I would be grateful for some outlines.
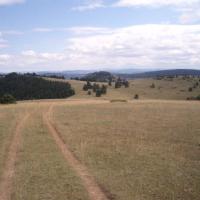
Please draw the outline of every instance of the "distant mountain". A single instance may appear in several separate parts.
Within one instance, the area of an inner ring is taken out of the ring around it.
[[[86,81],[97,82],[106,82],[113,79],[114,77],[110,72],[104,71],[100,71],[98,72],[90,73],[81,78],[82,81]]]
[[[185,76],[189,75],[196,76],[200,76],[200,70],[181,69],[177,69],[173,70],[165,70],[153,71],[141,73],[127,74],[119,74],[121,77],[126,78],[148,78],[160,76],[170,76],[181,75]]]
[[[56,72],[57,71],[49,72],[51,71],[38,72],[37,74],[41,76],[43,75],[46,76],[64,76],[66,80],[67,79],[73,78],[78,77],[80,77],[78,78],[85,76],[86,74],[94,72],[93,70],[74,70],[70,71],[66,71]]]

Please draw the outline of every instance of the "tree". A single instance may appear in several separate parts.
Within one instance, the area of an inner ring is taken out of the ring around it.
[[[5,94],[9,94],[16,98],[16,100],[22,100],[43,99],[49,99],[64,98],[69,97],[75,94],[74,90],[69,83],[65,82],[56,81],[48,80],[45,79],[40,77],[36,77],[35,75],[32,76],[31,74],[25,75],[14,73],[10,73],[12,74],[5,75],[4,77],[0,78],[0,96],[2,96]]]
[[[101,97],[102,96],[102,92],[99,88],[97,91],[96,89],[96,97]]]
[[[100,90],[100,88],[99,84],[94,83],[93,86],[93,92],[96,92],[99,88]]]
[[[129,82],[126,80],[127,81],[123,81],[125,82],[123,83],[126,89],[127,88],[129,87]]]
[[[12,104],[16,103],[16,100],[12,95],[8,94],[4,94],[0,99],[0,103],[3,104]]]
[[[116,89],[121,87],[121,82],[117,81],[115,83],[115,87]]]
[[[88,95],[91,95],[92,94],[91,91],[88,91]]]
[[[92,82],[87,81],[87,87],[88,89],[92,89],[93,87],[91,83]]]
[[[83,89],[84,91],[88,91],[88,87],[87,84],[84,84]]]
[[[101,92],[102,94],[106,94],[107,92],[107,86],[103,85],[102,84]]]

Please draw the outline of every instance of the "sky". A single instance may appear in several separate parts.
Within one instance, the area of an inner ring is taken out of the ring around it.
[[[0,0],[0,72],[46,71],[81,70],[124,69],[176,69],[181,68],[194,69],[200,69],[200,0],[55,0]]]

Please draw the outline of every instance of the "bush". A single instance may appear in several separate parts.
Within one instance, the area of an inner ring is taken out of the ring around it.
[[[121,103],[119,102],[123,103],[127,103],[127,100],[123,99],[113,99],[109,101],[112,103],[119,103],[117,102]]]
[[[12,104],[16,103],[16,99],[11,95],[10,94],[7,94],[3,95],[0,99],[0,103],[3,104]]]
[[[102,84],[101,92],[102,94],[106,94],[107,92],[107,86],[103,85]]]
[[[153,82],[152,85],[151,84],[150,88],[155,88],[155,84]]]
[[[92,94],[91,91],[88,91],[88,95],[91,95]]]
[[[84,84],[83,89],[84,91],[88,91],[88,88],[86,84]]]
[[[187,90],[190,92],[194,91],[193,90],[193,88],[191,87]]]
[[[137,93],[134,97],[134,99],[139,99],[139,95]]]
[[[97,91],[96,89],[96,97],[101,97],[102,96],[102,92],[99,88]]]

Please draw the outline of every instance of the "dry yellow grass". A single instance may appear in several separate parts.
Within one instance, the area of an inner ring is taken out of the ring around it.
[[[156,80],[151,78],[145,79],[140,79],[130,80],[130,88],[124,89],[126,88],[115,89],[114,87],[114,83],[112,87],[108,87],[108,94],[104,96],[100,97],[103,99],[133,99],[136,94],[138,94],[140,98],[140,99],[144,99],[177,100],[185,100],[189,97],[195,97],[199,95],[200,95],[200,83],[198,78],[192,78],[188,80],[183,80],[183,77],[178,77],[180,78],[176,78],[172,81],[166,80],[168,79],[162,80]],[[70,80],[69,81],[76,92],[76,95],[72,97],[73,99],[78,98],[95,98],[95,96],[93,93],[91,96],[87,95],[87,92],[84,92],[82,89],[85,82]],[[199,82],[199,86],[191,92],[188,91],[189,87],[193,87],[196,82]],[[151,84],[153,83],[155,84],[155,88],[150,88]]]
[[[83,187],[81,181],[70,167],[63,157],[43,122],[42,117],[43,112],[46,112],[50,104],[45,102],[36,102],[32,103],[23,103],[12,106],[0,107],[1,114],[5,119],[0,122],[4,124],[0,128],[0,136],[8,135],[7,141],[12,140],[12,135],[14,131],[14,128],[9,128],[8,124],[12,124],[16,121],[20,120],[23,115],[23,111],[29,112],[30,116],[22,132],[22,142],[18,156],[17,162],[15,165],[15,173],[12,185],[12,191],[11,200],[29,200],[48,199],[55,200],[59,199],[80,200],[87,200],[88,198],[87,193]],[[5,162],[7,158],[7,152],[3,151],[2,150],[3,156],[0,157],[0,170],[4,172]],[[15,119],[11,117],[16,116]]]
[[[59,105],[54,108],[54,120],[63,137],[72,150],[81,161],[88,166],[104,190],[114,199],[125,200],[142,199],[146,200],[167,199],[198,200],[200,197],[200,170],[200,126],[199,122],[200,114],[200,110],[199,103],[194,102],[172,101],[140,101],[132,103],[124,103],[97,105]]]
[[[156,89],[150,89],[152,79],[131,81],[131,87],[127,89],[118,89],[110,88],[107,95],[100,98],[86,95],[82,90],[82,82],[70,81],[77,90],[77,95],[67,100],[49,100],[20,102],[16,105],[6,106],[0,106],[0,177],[4,170],[7,153],[17,123],[21,120],[25,113],[29,113],[30,117],[22,131],[22,143],[15,168],[15,175],[13,181],[12,200],[64,199],[75,200],[88,200],[88,194],[79,176],[64,158],[52,137],[42,117],[53,103],[53,122],[62,138],[76,157],[89,171],[101,188],[111,200],[153,200],[162,199],[200,200],[200,194],[200,134],[200,109],[199,102],[158,100],[158,98],[175,99],[185,99],[180,94],[172,93],[172,85],[166,85],[164,81],[154,81],[156,88],[160,83],[167,93],[161,93]],[[175,84],[178,89],[189,87],[188,82],[180,83],[184,80],[177,80],[169,84]],[[135,101],[129,99],[137,92],[143,100]],[[110,99],[124,99],[130,101],[111,103]],[[140,95],[141,91],[145,91],[144,97]],[[194,91],[198,93],[199,87]],[[155,100],[146,100],[152,98]]]

